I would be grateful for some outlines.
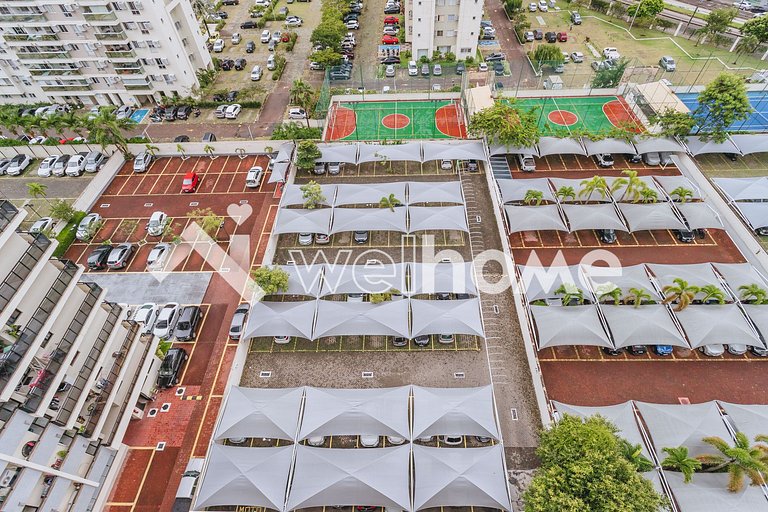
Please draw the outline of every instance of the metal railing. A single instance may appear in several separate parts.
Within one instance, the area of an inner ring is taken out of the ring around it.
[[[83,14],[84,18],[88,21],[113,21],[117,20],[117,15],[113,12],[101,12],[97,13],[93,12],[84,12]]]
[[[31,241],[29,246],[11,271],[0,285],[0,311],[4,310],[7,305],[17,292],[52,242],[42,234],[36,234]]]
[[[4,231],[5,229],[12,221],[19,212],[17,208],[8,200],[0,200],[0,232]]]

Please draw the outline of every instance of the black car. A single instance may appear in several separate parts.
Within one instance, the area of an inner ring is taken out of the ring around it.
[[[625,156],[628,162],[631,163],[641,163],[642,161],[642,156],[638,154],[626,154]]]
[[[359,21],[359,15],[353,13],[349,13],[351,14],[348,14],[343,17],[343,21],[346,23],[350,21]]]
[[[220,19],[228,19],[228,13],[224,11],[219,11],[215,13]]]
[[[537,40],[542,40],[544,36],[544,32],[540,29],[534,29],[534,39]]]
[[[396,6],[391,6],[393,7],[386,7],[384,10],[384,14],[399,14],[401,10],[400,7]]]
[[[107,267],[107,261],[110,253],[113,248],[113,245],[101,245],[93,250],[88,257],[87,262],[88,268],[92,270],[101,270]]]
[[[400,64],[401,62],[400,57],[396,56],[389,56],[382,59],[380,60],[381,64],[389,65],[390,64]]]
[[[214,133],[210,132],[205,132],[202,138],[202,142],[215,142],[217,139]]]
[[[165,121],[173,121],[176,119],[176,115],[178,110],[178,107],[172,106],[166,108],[164,118]]]
[[[615,230],[611,229],[601,229],[596,231],[601,242],[608,244],[612,244],[616,242],[617,238],[615,232]]]
[[[248,41],[245,46],[245,49],[246,53],[253,53],[255,50],[255,45],[254,41]]]
[[[675,230],[675,235],[678,240],[682,243],[693,243],[695,238],[693,232],[689,230]]]
[[[239,0],[222,0],[221,5],[227,6],[234,5],[239,5]]]
[[[493,53],[485,57],[485,61],[488,62],[499,61],[506,60],[506,58],[504,54],[500,53]]]
[[[455,71],[457,75],[462,75],[465,71],[466,68],[465,67],[464,63],[460,62],[459,62],[456,67]]]
[[[620,348],[618,349],[613,348],[609,347],[602,347],[603,352],[608,355],[613,356],[618,356],[622,354],[624,350]]]
[[[355,231],[353,235],[353,236],[355,243],[359,244],[363,244],[367,243],[369,238],[369,234],[368,231]]]
[[[180,341],[190,341],[195,339],[196,335],[196,329],[201,318],[201,311],[199,306],[190,305],[192,306],[187,306],[182,309],[175,330],[176,338]]]
[[[414,344],[415,344],[420,347],[423,347],[429,345],[430,341],[430,336],[428,335],[422,335],[420,336],[416,336],[413,340]]]
[[[643,355],[647,353],[647,350],[646,346],[642,345],[633,345],[628,347],[628,352],[632,355]]]
[[[179,106],[176,115],[176,119],[183,120],[187,120],[192,112],[192,107],[187,105],[181,105],[183,106]]]
[[[236,99],[238,95],[238,91],[237,90],[233,90],[228,92],[225,99],[229,102],[233,102]]]
[[[398,347],[402,347],[407,346],[408,342],[407,338],[401,337],[394,337],[393,340],[393,346]]]
[[[220,66],[221,70],[226,71],[233,69],[234,65],[234,60],[232,59],[226,58],[220,60]]]
[[[249,20],[240,24],[240,29],[251,29],[256,28],[256,22],[251,20]]]
[[[239,58],[235,60],[234,70],[241,70],[245,69],[246,63],[246,59],[244,58]]]
[[[171,348],[167,353],[158,372],[157,385],[160,388],[169,388],[179,383],[179,375],[182,365],[188,358],[187,352],[182,348]]]
[[[173,142],[179,143],[184,142],[189,142],[190,140],[189,136],[185,135],[180,135],[175,138]]]
[[[546,42],[551,43],[555,43],[557,40],[557,34],[554,32],[546,32],[545,37]]]

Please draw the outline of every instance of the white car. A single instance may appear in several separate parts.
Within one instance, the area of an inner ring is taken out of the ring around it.
[[[252,70],[250,76],[252,81],[258,81],[261,79],[262,75],[262,70],[261,66],[257,65],[255,65]]]
[[[349,20],[345,25],[347,29],[355,30],[359,29],[360,26],[358,21],[353,19],[354,20]]]
[[[487,63],[485,62],[480,62],[478,66],[478,70],[482,72],[487,72],[489,68]]]
[[[20,154],[12,157],[10,164],[6,170],[6,173],[11,176],[15,176],[19,175],[29,166],[33,159],[27,155]]]
[[[453,160],[443,159],[440,164],[440,168],[443,170],[451,170],[453,167]]]
[[[547,0],[539,0],[538,5],[538,7],[539,11],[544,12],[548,12],[548,9]]]
[[[133,315],[132,320],[143,325],[141,333],[151,333],[158,315],[158,306],[154,303],[145,303],[138,308]]]
[[[367,448],[373,448],[379,446],[379,436],[373,435],[360,435],[360,445]]]
[[[53,169],[54,164],[55,164],[58,157],[54,155],[47,157],[40,163],[37,173],[39,177],[50,177]]]
[[[271,39],[271,34],[269,30],[263,30],[263,31],[260,38],[261,43],[268,44]]]
[[[231,104],[233,105],[229,105],[225,111],[225,118],[228,119],[236,119],[241,111],[241,105],[237,104]]]
[[[77,154],[71,157],[67,165],[65,173],[68,176],[74,177],[79,176],[83,173],[85,168],[86,160],[85,156]]]
[[[570,58],[573,63],[583,63],[584,61],[584,56],[582,52],[575,51],[577,52],[571,52]]]
[[[95,233],[95,226],[102,222],[102,217],[96,213],[90,213],[83,218],[77,228],[76,235],[77,240],[89,240]]]
[[[418,70],[416,62],[412,60],[413,61],[409,61],[408,66],[408,75],[411,76],[418,76]]]
[[[90,120],[95,118],[99,115],[101,107],[99,106],[93,106],[89,111],[89,112],[86,118]]]
[[[46,137],[42,136],[36,136],[29,140],[28,144],[31,145],[39,145],[43,143],[46,139]]]
[[[122,119],[129,118],[133,113],[133,108],[127,105],[122,105],[114,111],[114,116],[115,114],[116,119]]]
[[[271,53],[268,57],[267,62],[267,69],[270,70],[275,70],[276,68],[276,62],[275,55]]]
[[[153,159],[152,154],[145,151],[143,151],[136,156],[134,162],[133,171],[137,173],[141,173],[147,171]]]
[[[29,233],[44,233],[48,231],[52,228],[55,223],[54,219],[50,217],[43,217],[34,222],[33,225],[29,228]]]
[[[213,52],[214,52],[218,53],[223,52],[225,45],[224,40],[222,39],[216,39],[213,45]]]
[[[287,16],[285,22],[285,26],[290,27],[298,27],[302,26],[303,22],[303,21],[300,17],[296,16]]]
[[[253,166],[248,172],[246,178],[246,187],[252,188],[256,188],[260,185],[263,173],[263,168],[259,166]]]
[[[529,4],[529,11],[532,12],[536,12],[538,8],[536,3],[534,2]]]
[[[231,37],[231,41],[233,45],[239,44],[241,42],[242,38],[240,34],[238,33],[233,33]]]
[[[659,64],[664,70],[668,72],[672,72],[676,70],[676,63],[673,57],[669,56],[664,56],[660,59]]]
[[[170,303],[163,306],[160,311],[153,329],[153,334],[160,338],[170,339],[178,319],[179,305],[178,303]]]
[[[274,31],[272,35],[272,42],[274,42],[276,44],[280,42],[282,37],[282,32],[280,31]]]
[[[463,436],[457,435],[442,435],[442,441],[445,445],[452,446],[458,446],[463,444]]]
[[[291,337],[289,336],[274,336],[273,340],[275,344],[286,344],[290,343]]]
[[[605,59],[612,60],[616,60],[620,58],[620,54],[617,49],[618,48],[612,47],[607,47],[603,49],[603,55]]]
[[[387,436],[386,439],[388,444],[393,445],[401,445],[405,443],[406,439],[402,437],[398,436]]]
[[[388,77],[395,77],[396,71],[395,72],[395,67],[392,65],[387,65],[385,69],[385,76]]]
[[[303,119],[307,118],[307,114],[305,110],[302,108],[296,107],[294,107],[289,109],[288,114],[288,118],[291,119]]]
[[[169,221],[168,216],[164,212],[160,211],[155,211],[151,216],[147,225],[148,234],[152,236],[161,236],[166,226]]]
[[[323,436],[312,436],[307,439],[307,441],[308,445],[312,446],[317,447],[323,446],[325,442],[325,437]]]
[[[72,155],[62,155],[58,157],[56,161],[52,166],[52,174],[55,176],[60,177],[65,175],[67,164]]]
[[[159,243],[151,250],[147,260],[147,267],[151,270],[156,271],[163,270],[169,257],[172,252],[172,246],[168,243]]]

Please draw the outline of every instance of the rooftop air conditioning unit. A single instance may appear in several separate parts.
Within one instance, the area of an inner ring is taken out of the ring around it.
[[[10,487],[16,475],[16,470],[6,469],[0,476],[0,488],[5,488]]]

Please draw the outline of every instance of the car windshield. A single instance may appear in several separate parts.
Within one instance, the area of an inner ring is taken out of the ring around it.
[[[162,329],[166,328],[168,325],[168,320],[164,319],[160,319],[162,320],[159,320],[156,326],[157,328]]]
[[[243,320],[238,319],[238,323],[234,323],[231,327],[230,331],[234,333],[240,332],[241,328],[240,322]]]
[[[190,323],[185,321],[186,322],[179,322],[178,327],[179,329],[184,330],[189,328],[190,327]]]

